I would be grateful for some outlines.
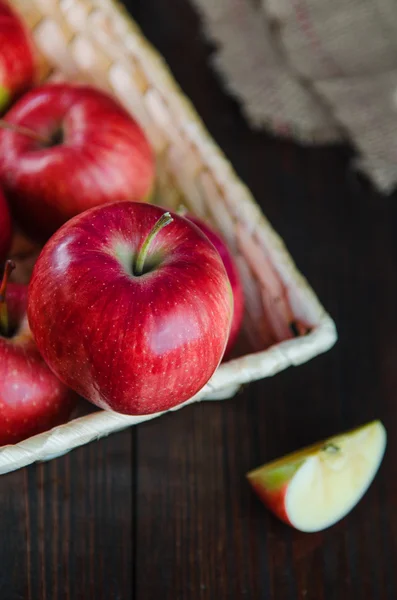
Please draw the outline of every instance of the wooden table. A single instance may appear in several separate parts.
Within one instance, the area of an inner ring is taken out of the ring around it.
[[[199,404],[80,449],[51,463],[34,466],[0,478],[0,600],[7,600],[324,600],[395,600],[397,596],[397,440],[397,226],[397,198],[382,198],[363,185],[349,168],[349,152],[342,148],[304,149],[249,130],[236,103],[225,95],[207,63],[211,48],[201,39],[198,20],[187,0],[131,0],[128,6],[148,37],[166,57],[183,88],[192,99],[207,126],[251,189],[337,324],[341,340],[332,351],[302,366],[249,386],[232,401]],[[300,534],[276,521],[253,495],[243,476],[249,469],[281,454],[376,417],[382,418],[389,432],[389,446],[381,471],[366,497],[345,520],[324,533]]]

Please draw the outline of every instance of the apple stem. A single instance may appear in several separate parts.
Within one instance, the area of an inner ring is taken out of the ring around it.
[[[142,275],[146,258],[150,247],[154,239],[161,229],[170,224],[173,220],[169,212],[165,212],[158,220],[155,224],[150,232],[144,241],[142,246],[137,256],[134,271],[134,275]]]
[[[15,264],[12,260],[7,260],[5,266],[3,278],[0,285],[0,332],[7,336],[9,329],[9,325],[8,312],[6,300],[6,291],[9,279],[11,273],[15,268]]]
[[[37,133],[33,130],[29,128],[6,121],[4,119],[0,119],[0,128],[12,131],[12,132],[20,134],[30,138],[43,144],[47,146],[51,145],[51,140]]]

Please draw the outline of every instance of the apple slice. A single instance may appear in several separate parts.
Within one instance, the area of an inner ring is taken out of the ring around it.
[[[386,445],[386,430],[380,421],[374,421],[359,428],[318,443],[274,461],[251,472],[247,476],[251,485],[265,505],[281,519],[298,530],[306,532],[320,531],[334,524],[345,516],[360,500],[370,485],[381,463]]]

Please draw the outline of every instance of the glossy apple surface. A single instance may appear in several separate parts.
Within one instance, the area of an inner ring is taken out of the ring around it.
[[[283,521],[299,530],[306,532],[319,531],[331,526],[348,514],[362,497],[370,485],[381,463],[386,448],[386,431],[380,421],[374,421],[357,429],[334,437],[274,461],[255,470],[248,474],[249,482],[264,504]]]
[[[27,286],[16,284],[7,284],[6,299],[8,318],[8,324],[5,328],[4,315],[0,308],[0,446],[16,443],[28,437],[40,433],[66,421],[75,405],[77,398],[49,369],[40,355],[30,332],[26,315],[27,297]]]
[[[60,379],[81,395],[100,407],[127,414],[147,414],[166,410],[187,400],[207,383],[222,358],[229,335],[233,303],[231,289],[226,272],[218,253],[201,232],[184,218],[173,214],[173,221],[157,233],[150,246],[142,274],[138,272],[137,261],[154,227],[164,213],[164,209],[140,203],[117,203],[90,210],[70,220],[46,244],[35,265],[29,291],[28,316],[35,340],[46,361]]]
[[[196,225],[207,237],[215,247],[220,255],[229,278],[233,294],[234,304],[233,315],[229,338],[225,352],[225,359],[229,355],[234,346],[241,328],[244,310],[244,299],[243,290],[239,274],[234,259],[223,238],[203,221],[194,215],[188,214],[183,215]]]
[[[28,32],[19,17],[11,7],[11,3],[7,3],[0,0],[0,114],[4,110],[14,97],[18,95],[27,89],[33,84],[35,76],[35,63],[32,43]]]
[[[48,84],[37,88],[24,95],[5,116],[5,121],[13,126],[22,127],[36,134],[39,138],[9,130],[0,129],[0,181],[20,225],[32,238],[45,240],[70,218],[92,207],[116,201],[144,201],[148,199],[154,183],[154,160],[151,148],[143,132],[134,119],[110,96],[92,87],[67,84]]]
[[[2,267],[11,243],[11,220],[9,210],[4,195],[0,189],[0,269]]]

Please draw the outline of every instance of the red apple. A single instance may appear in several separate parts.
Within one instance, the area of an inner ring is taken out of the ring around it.
[[[157,206],[126,202],[94,208],[70,220],[46,244],[35,265],[29,291],[28,316],[35,340],[46,361],[60,379],[81,395],[100,407],[127,414],[147,414],[166,410],[187,400],[202,388],[213,374],[223,355],[229,334],[232,312],[232,293],[226,272],[218,253],[201,232],[187,220],[177,215],[172,216]]]
[[[7,204],[5,198],[3,194],[0,189],[0,265],[4,260],[11,245],[11,220]]]
[[[234,304],[233,316],[228,343],[225,352],[225,358],[227,358],[235,343],[241,327],[244,310],[244,299],[243,290],[240,278],[234,259],[229,250],[226,243],[218,233],[217,233],[199,218],[190,214],[186,214],[185,217],[195,224],[207,237],[215,247],[220,255],[229,278],[233,294]]]
[[[40,355],[30,332],[26,315],[27,297],[27,286],[9,283],[6,295],[7,282],[13,264],[8,260],[0,289],[0,445],[14,444],[26,438],[44,431],[66,421],[75,405],[77,398],[71,391],[67,389],[49,369]]]
[[[154,183],[154,161],[152,151],[142,130],[130,115],[110,96],[92,87],[67,84],[48,84],[33,90],[22,97],[6,115],[4,126],[13,128],[0,130],[0,181],[20,224],[35,239],[46,239],[70,218],[91,207],[115,201],[143,201],[148,199]]]
[[[14,97],[27,89],[33,84],[35,76],[35,62],[33,49],[33,45],[28,32],[22,23],[18,15],[14,12],[9,4],[0,0],[0,114]]]
[[[386,431],[380,421],[375,421],[357,429],[316,444],[265,465],[248,474],[248,478],[255,491],[266,506],[283,521],[301,531],[312,532],[327,528],[343,518],[360,500],[370,485],[382,461],[386,444]]]

